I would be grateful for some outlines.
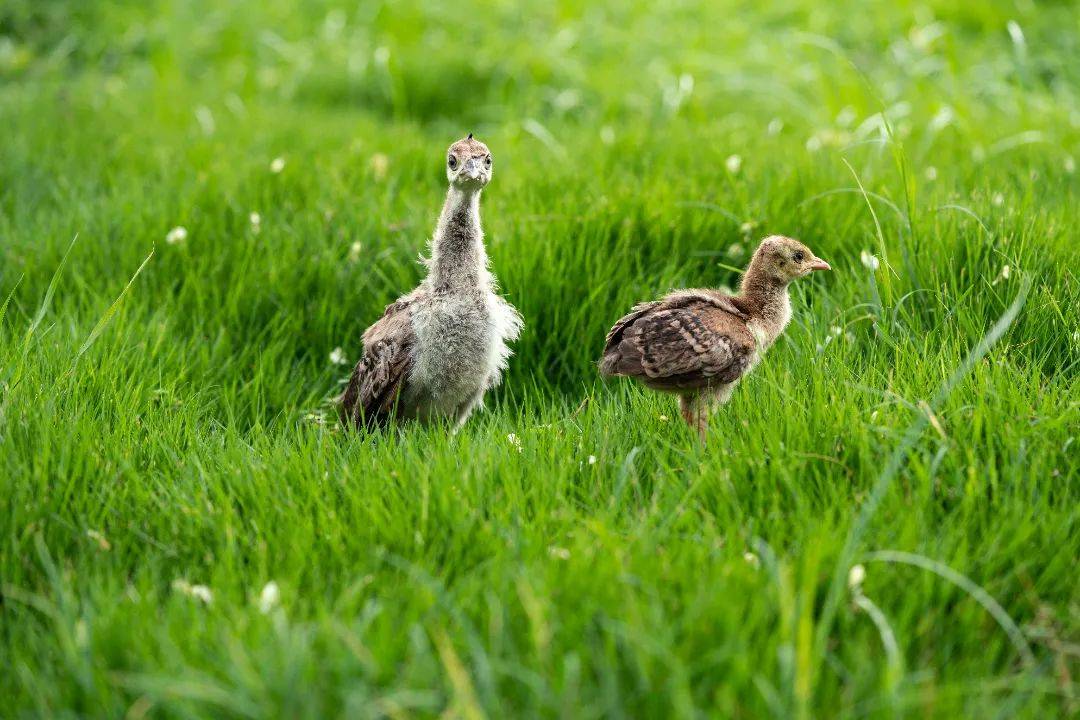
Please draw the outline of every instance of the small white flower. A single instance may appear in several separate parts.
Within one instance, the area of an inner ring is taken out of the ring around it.
[[[1066,155],[1063,162],[1063,166],[1066,173],[1070,175],[1074,173],[1076,169],[1076,163],[1074,158],[1070,155]]]
[[[734,243],[727,248],[727,256],[734,259],[740,258],[745,254],[745,247],[740,243]]]
[[[743,556],[744,560],[752,567],[756,569],[760,566],[760,560],[758,556],[754,553],[750,552],[745,552]]]
[[[848,585],[851,590],[860,590],[866,576],[866,572],[864,566],[860,564],[856,564],[850,568],[848,576]]]
[[[614,129],[609,125],[604,125],[600,131],[600,140],[606,145],[612,145],[615,141],[616,137]]]
[[[830,326],[830,335],[835,336],[839,336],[843,332],[842,328],[836,325],[832,325],[834,326]]]
[[[375,62],[379,65],[385,66],[388,62],[390,57],[390,49],[385,46],[380,46],[375,49],[373,55]]]
[[[877,271],[880,266],[880,262],[878,258],[868,251],[863,250],[860,255],[860,260],[864,266],[872,271]]]
[[[192,585],[182,578],[174,581],[172,584],[173,589],[195,599],[196,599],[207,605],[211,604],[213,600],[212,591],[205,585],[198,584]]]
[[[265,615],[269,613],[279,605],[280,599],[280,593],[278,585],[275,581],[269,581],[263,588],[260,594],[258,603],[260,612]]]
[[[389,159],[386,154],[379,152],[372,155],[370,161],[372,172],[376,180],[383,180],[387,175],[389,167]]]
[[[165,240],[167,244],[179,244],[186,240],[188,236],[188,232],[186,228],[182,226],[178,226],[171,229],[166,235]]]
[[[1005,199],[1002,193],[995,193],[992,199],[992,204],[999,207],[1003,205],[1005,201]]]
[[[1008,265],[1004,265],[1001,270],[1000,274],[1002,279],[1008,279],[1010,276],[1010,268]]]
[[[658,419],[662,422],[668,422],[670,418],[666,415],[662,414],[658,416]]]
[[[773,136],[778,135],[783,130],[784,124],[780,118],[774,118],[768,123],[767,130],[768,135]]]
[[[275,174],[281,173],[286,165],[284,157],[275,157],[271,162],[269,167],[271,172]]]
[[[362,249],[362,243],[359,241],[354,241],[350,246],[347,258],[350,263],[355,263],[359,261]]]
[[[261,215],[257,212],[251,212],[249,215],[249,220],[251,227],[252,232],[256,234],[260,233],[261,225]]]
[[[725,166],[728,171],[733,174],[737,174],[741,168],[742,158],[737,154],[732,154],[725,160]]]
[[[926,180],[931,182],[937,179],[938,173],[936,167],[932,166],[928,166],[924,172],[924,176]]]
[[[569,550],[561,547],[552,546],[548,548],[549,555],[555,558],[566,560],[570,558],[571,554]]]
[[[347,364],[348,360],[342,348],[336,346],[330,354],[329,359],[332,364],[339,365]]]
[[[519,453],[522,452],[522,445],[520,440],[515,433],[510,433],[506,436],[511,445],[517,449]]]
[[[589,455],[587,459],[587,463],[590,465],[594,465],[597,461],[597,457],[593,455]]]
[[[807,140],[805,145],[806,149],[810,152],[815,152],[821,149],[822,143],[821,139],[817,135],[813,135]]]

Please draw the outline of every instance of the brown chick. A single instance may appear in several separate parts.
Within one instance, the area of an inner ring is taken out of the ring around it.
[[[779,337],[792,317],[787,285],[793,280],[831,267],[797,240],[781,236],[769,236],[760,243],[744,276],[737,296],[710,289],[691,289],[672,292],[661,300],[639,304],[609,330],[600,367],[601,375],[635,377],[651,389],[679,395],[682,418],[705,440],[709,413],[728,400],[737,381],[756,365],[767,348]]]

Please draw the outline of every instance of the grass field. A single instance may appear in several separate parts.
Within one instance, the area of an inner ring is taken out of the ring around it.
[[[4,0],[0,13],[0,712],[2,717],[410,717],[1051,718],[1080,712],[1080,442],[1080,175],[1080,15],[1074,2],[665,2],[605,8],[569,2],[340,3],[269,0],[104,2]],[[492,147],[496,169],[482,206],[494,272],[527,323],[505,382],[460,435],[419,427],[375,439],[341,434],[329,403],[358,356],[361,331],[422,276],[418,262],[445,192],[444,148],[471,130]],[[798,236],[835,268],[794,286],[795,318],[787,333],[714,421],[706,449],[680,424],[674,402],[622,382],[601,383],[595,368],[606,329],[633,303],[681,286],[733,286],[757,239],[772,232]]]

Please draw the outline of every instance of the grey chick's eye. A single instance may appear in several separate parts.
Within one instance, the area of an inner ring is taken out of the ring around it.
[[[453,170],[457,168],[458,162],[456,157],[451,154],[448,158],[448,167]]]
[[[801,251],[797,251],[794,255],[794,261],[797,262],[802,262],[804,259],[804,255]]]

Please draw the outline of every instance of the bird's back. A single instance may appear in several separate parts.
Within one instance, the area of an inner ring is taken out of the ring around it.
[[[608,334],[600,369],[604,375],[623,375],[636,378],[654,389],[672,392],[688,391],[733,382],[740,377],[750,364],[755,348],[755,341],[746,324],[747,314],[738,299],[713,291],[692,290],[673,293],[661,300],[636,306],[631,313],[619,320]]]

